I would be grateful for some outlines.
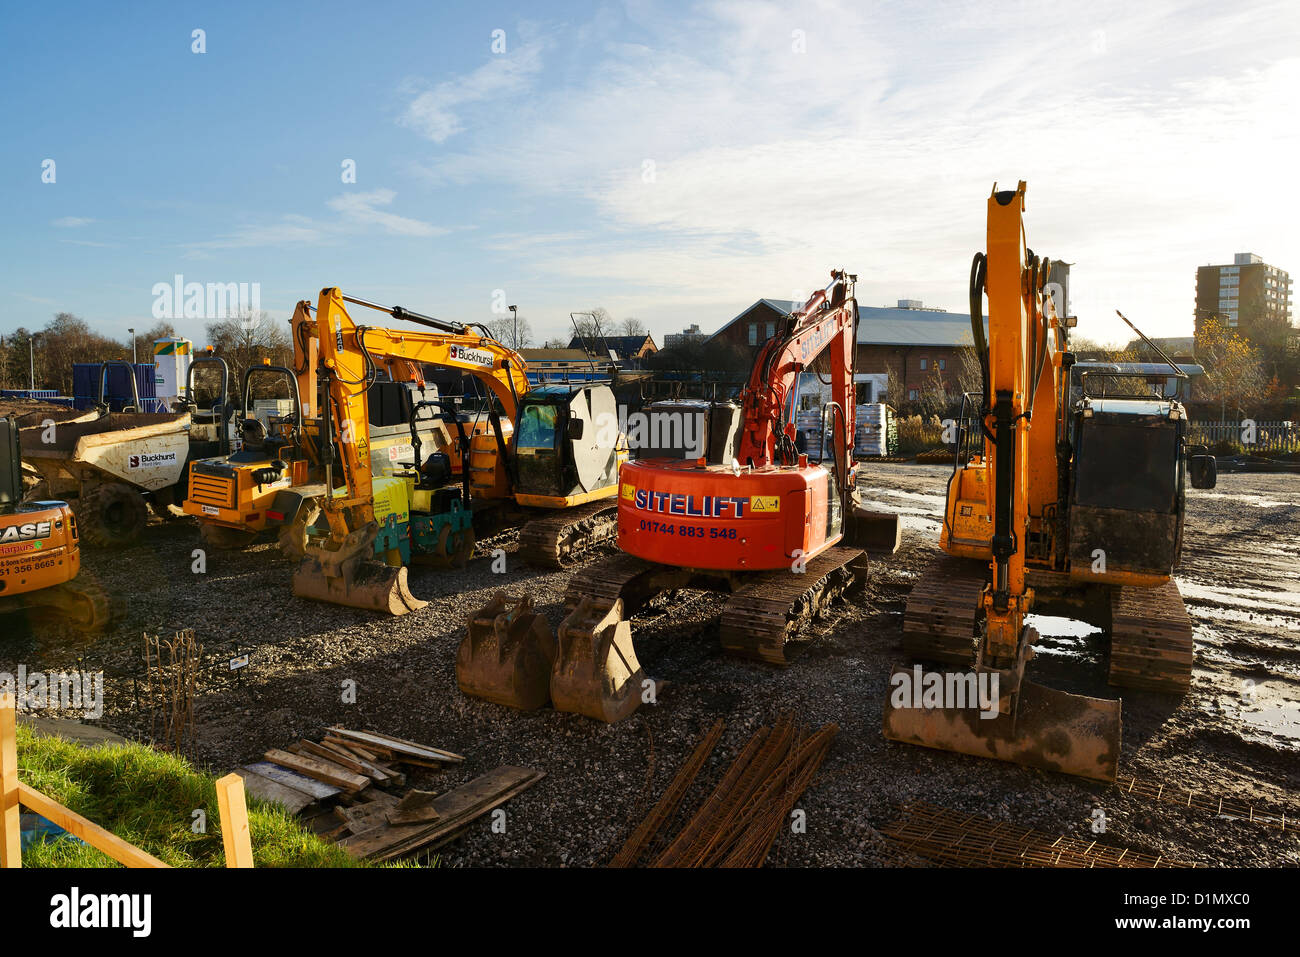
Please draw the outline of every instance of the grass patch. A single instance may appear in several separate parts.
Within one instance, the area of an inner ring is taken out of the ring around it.
[[[56,737],[40,737],[21,723],[17,730],[19,779],[75,812],[174,867],[225,867],[214,778],[193,768],[186,760],[136,743],[87,747]],[[248,796],[251,843],[256,867],[365,867],[341,848],[317,838],[281,807]],[[122,865],[87,845],[62,837],[32,844],[23,853],[24,867],[117,867]],[[206,811],[207,834],[193,833],[194,810]]]

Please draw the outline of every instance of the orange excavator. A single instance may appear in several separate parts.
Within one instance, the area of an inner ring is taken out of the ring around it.
[[[730,595],[722,616],[721,643],[731,653],[784,665],[788,646],[801,627],[866,576],[863,547],[892,551],[898,544],[897,516],[866,512],[857,502],[858,467],[853,459],[855,404],[853,372],[857,318],[853,275],[834,270],[830,283],[778,323],[776,334],[759,349],[740,403],[651,403],[644,412],[659,442],[619,470],[618,539],[622,554],[579,570],[571,579],[566,596],[567,615],[554,640],[527,598],[515,603],[503,594],[472,617],[457,660],[462,691],[515,707],[537,707],[549,698],[555,707],[611,722],[632,713],[654,691],[633,650],[629,617],[659,593],[678,588],[710,589]],[[816,459],[799,450],[795,418],[801,372],[829,372],[832,398],[822,408],[823,447]],[[466,681],[465,662],[491,662],[476,669],[474,681]]]
[[[982,369],[983,392],[966,396],[939,544],[947,556],[917,579],[906,606],[903,645],[913,658],[969,670],[925,672],[920,665],[894,669],[882,729],[889,739],[1110,781],[1116,778],[1121,732],[1121,701],[1070,694],[1035,683],[1025,675],[1040,635],[1025,620],[1030,611],[1086,620],[1110,633],[1110,683],[1182,695],[1189,686],[1193,652],[1192,627],[1171,575],[1181,552],[1186,482],[1202,488],[1214,485],[1214,458],[1187,441],[1187,416],[1181,404],[1146,385],[1151,372],[1185,378],[1178,366],[1128,369],[1076,362],[1067,345],[1070,322],[1058,315],[1047,285],[1050,264],[1026,246],[1024,222],[1025,182],[1013,190],[994,190],[987,204],[987,252],[975,255],[970,284],[972,333]],[[988,301],[987,336],[983,316],[984,293]]]

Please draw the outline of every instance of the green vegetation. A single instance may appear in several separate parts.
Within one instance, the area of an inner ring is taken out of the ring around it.
[[[897,418],[898,434],[898,455],[911,455],[944,447],[943,436],[943,427],[940,419],[936,416],[924,417],[920,415],[901,416]]]
[[[39,736],[20,724],[17,741],[21,780],[77,813],[174,867],[221,867],[225,864],[214,778],[196,770],[184,759],[138,744],[110,745],[88,748],[60,738]],[[248,796],[251,839],[256,867],[364,867],[339,847],[322,841],[277,805],[262,802]],[[121,866],[101,852],[66,837],[32,844],[24,853],[23,864],[29,867],[108,867]],[[207,814],[206,834],[193,833],[193,811],[201,809]]]

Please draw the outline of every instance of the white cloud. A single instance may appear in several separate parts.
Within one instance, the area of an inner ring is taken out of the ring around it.
[[[487,62],[465,76],[439,83],[431,89],[424,90],[413,98],[399,121],[436,143],[440,143],[465,129],[461,113],[464,106],[517,95],[529,90],[542,67],[540,42],[533,42],[503,54],[493,54]]]
[[[97,221],[92,218],[67,216],[53,220],[51,225],[60,228],[79,228],[90,224]]]
[[[378,189],[368,192],[344,193],[328,201],[328,206],[343,215],[345,220],[365,225],[378,225],[390,234],[427,237],[446,234],[449,230],[421,221],[392,213],[376,207],[390,205],[397,194],[392,189]]]
[[[487,82],[479,70],[410,106],[430,119],[424,134],[438,143],[466,130],[459,150],[439,150],[422,168],[435,185],[505,183],[528,193],[575,198],[592,227],[583,239],[548,243],[532,252],[531,271],[586,290],[639,291],[643,317],[653,304],[673,320],[717,320],[673,305],[753,299],[811,287],[838,265],[859,272],[862,302],[878,305],[904,296],[963,310],[969,256],[984,245],[984,205],[993,182],[1029,181],[1027,228],[1035,251],[1076,263],[1072,296],[1086,334],[1109,338],[1128,334],[1112,313],[1118,306],[1151,334],[1187,334],[1192,319],[1194,266],[1249,248],[1293,272],[1300,269],[1294,194],[1286,186],[1298,144],[1291,102],[1300,82],[1300,16],[1293,4],[1265,2],[1220,5],[1166,1],[1138,6],[1116,2],[1057,9],[1043,19],[1015,18],[1000,4],[949,7],[708,3],[673,18],[656,12],[633,24],[590,26],[582,49],[565,51],[582,68],[539,76],[528,97],[501,109],[523,82]],[[496,123],[475,136],[472,121],[481,112]],[[794,30],[802,30],[807,52],[794,52]],[[501,149],[503,139],[528,148]]]
[[[443,235],[450,231],[423,221],[399,215],[377,207],[391,205],[397,194],[392,189],[379,189],[368,192],[344,193],[327,201],[326,205],[340,215],[334,220],[323,220],[296,214],[287,214],[272,222],[244,224],[212,240],[183,244],[193,258],[202,257],[205,250],[313,245],[338,241],[359,230],[377,226],[391,235],[425,237]]]

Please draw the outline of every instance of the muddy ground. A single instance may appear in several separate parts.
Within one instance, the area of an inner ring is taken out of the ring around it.
[[[430,606],[398,620],[294,599],[289,592],[290,569],[270,543],[239,553],[210,552],[205,573],[193,571],[197,532],[190,520],[152,523],[140,544],[121,553],[85,552],[85,570],[128,597],[129,619],[116,631],[87,644],[48,628],[31,630],[9,619],[0,648],[0,671],[72,668],[78,660],[109,675],[104,728],[148,740],[149,721],[132,697],[141,633],[193,628],[213,658],[251,652],[242,682],[207,679],[197,707],[197,738],[186,752],[199,764],[222,772],[337,722],[419,740],[467,755],[465,765],[412,778],[417,786],[442,790],[505,763],[542,769],[548,777],[509,803],[506,833],[493,833],[485,818],[440,853],[444,865],[602,865],[616,851],[717,716],[728,728],[702,780],[716,777],[757,727],[790,710],[811,726],[833,721],[841,728],[818,779],[799,804],[807,815],[807,833],[782,835],[768,864],[807,866],[877,865],[894,861],[876,828],[895,817],[898,803],[919,798],[950,808],[1202,865],[1300,865],[1300,834],[1142,799],[1079,779],[884,741],[879,728],[890,666],[899,661],[903,607],[912,581],[935,555],[947,468],[940,466],[868,465],[863,487],[867,499],[904,515],[904,543],[898,554],[875,561],[867,590],[814,627],[798,659],[784,670],[728,658],[716,646],[720,597],[691,592],[643,613],[636,622],[636,650],[648,674],[670,681],[659,700],[614,727],[548,709],[525,714],[461,696],[455,684],[454,658],[468,615],[500,588],[533,594],[553,625],[560,621],[567,573],[542,574],[510,560],[504,575],[493,575],[486,549],[515,547],[510,533],[480,544],[480,554],[461,572],[412,568],[411,587]],[[1224,474],[1213,492],[1191,491],[1184,562],[1177,578],[1196,626],[1196,665],[1191,692],[1183,699],[1125,690],[1122,774],[1300,815],[1300,475]],[[1120,697],[1106,682],[1104,636],[1067,622],[1043,621],[1043,650],[1029,668],[1036,681],[1075,692]],[[343,682],[356,681],[357,704],[343,703]],[[1095,807],[1106,813],[1106,833],[1092,833]]]

